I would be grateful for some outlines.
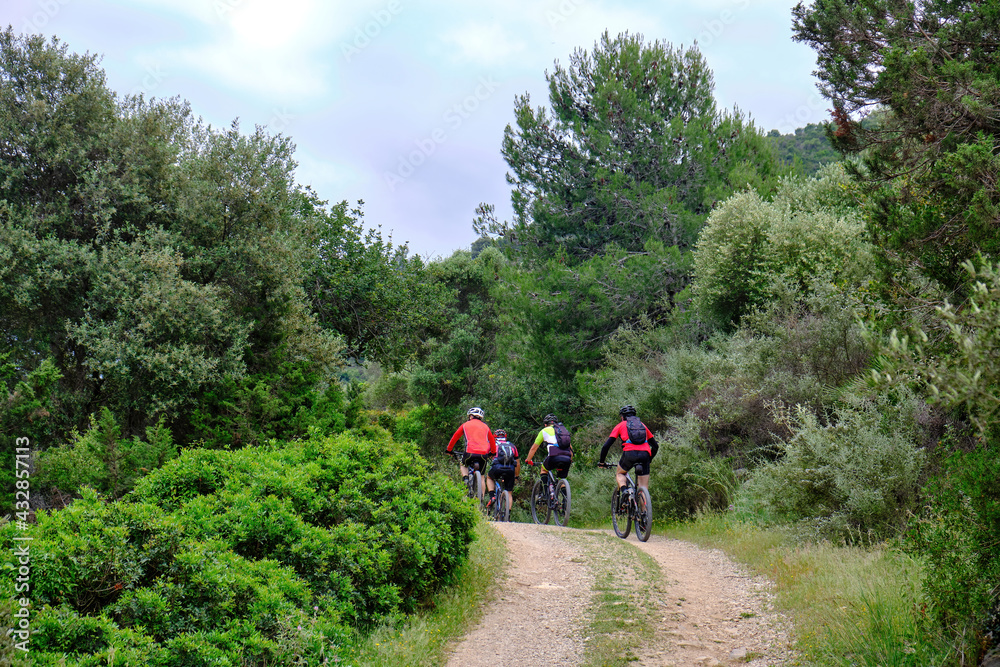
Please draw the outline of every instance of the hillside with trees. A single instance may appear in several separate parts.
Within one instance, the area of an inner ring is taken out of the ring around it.
[[[4,32],[0,41],[0,303],[4,504],[15,508],[17,438],[32,442],[31,506],[0,527],[6,546],[24,529],[33,535],[35,664],[97,664],[115,654],[148,664],[271,664],[347,657],[369,634],[430,604],[466,562],[479,516],[463,498],[442,447],[472,404],[523,449],[552,411],[574,432],[574,526],[603,524],[608,478],[593,466],[622,404],[633,404],[661,444],[650,481],[656,521],[678,525],[711,520],[781,536],[773,560],[777,570],[800,546],[821,544],[902,563],[911,586],[872,590],[850,614],[855,630],[825,653],[818,638],[798,638],[810,664],[974,665],[996,644],[1000,573],[1000,428],[1000,267],[996,244],[997,66],[992,47],[1000,38],[1000,15],[991,4],[829,0],[793,9],[795,37],[816,49],[821,90],[832,102],[831,155],[814,124],[786,136],[767,136],[739,112],[716,108],[711,70],[700,52],[633,34],[605,35],[546,74],[550,92],[543,104],[520,95],[499,149],[508,164],[514,218],[500,221],[488,202],[477,211],[475,247],[429,263],[366,228],[361,205],[330,204],[293,181],[294,147],[287,137],[203,125],[185,104],[115,95],[93,57],[72,54],[64,44]],[[344,381],[347,366],[363,369],[365,381]],[[13,599],[13,573],[0,586]]]
[[[782,165],[795,167],[799,169],[806,175],[814,175],[823,165],[841,160],[841,154],[835,150],[827,135],[827,125],[811,123],[802,128],[798,128],[792,133],[782,135],[778,130],[772,130],[766,135],[773,148],[777,158]]]

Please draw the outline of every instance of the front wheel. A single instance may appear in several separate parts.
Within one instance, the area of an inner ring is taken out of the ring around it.
[[[540,479],[535,481],[531,492],[530,503],[531,514],[533,519],[536,524],[548,524],[550,517],[550,508],[547,495],[547,490]]]
[[[627,537],[631,529],[631,517],[627,505],[622,508],[621,497],[621,488],[616,488],[613,492],[612,496],[611,507],[612,522],[615,533],[618,537],[623,539]]]
[[[560,526],[567,526],[570,514],[571,499],[570,486],[568,480],[562,479],[557,483],[555,497],[555,505],[554,510],[556,524]]]
[[[647,488],[639,487],[635,496],[636,503],[635,531],[639,540],[643,542],[647,541],[650,537],[652,525],[652,516],[651,497]]]

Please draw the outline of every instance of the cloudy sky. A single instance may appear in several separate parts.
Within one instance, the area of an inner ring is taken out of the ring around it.
[[[227,126],[237,117],[245,131],[258,124],[291,137],[297,146],[297,179],[331,202],[365,200],[366,221],[425,257],[444,257],[476,240],[470,223],[480,202],[495,204],[499,217],[510,218],[509,188],[500,148],[504,127],[513,120],[514,96],[529,93],[535,106],[547,102],[544,75],[557,59],[564,63],[575,48],[591,48],[605,29],[613,35],[627,31],[685,46],[697,41],[715,75],[717,103],[722,108],[738,107],[764,129],[787,133],[810,122],[825,121],[828,108],[815,89],[813,51],[791,40],[791,0],[514,0],[470,2],[447,0],[46,0],[2,0],[0,22],[18,31],[58,36],[72,51],[101,54],[110,87],[118,92],[187,99],[195,113],[216,126]]]

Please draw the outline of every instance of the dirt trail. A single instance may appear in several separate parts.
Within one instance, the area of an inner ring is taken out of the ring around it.
[[[591,535],[597,543],[607,533],[515,523],[494,524],[506,541],[511,557],[500,597],[490,608],[481,622],[453,651],[448,667],[484,667],[499,664],[524,666],[577,665],[583,663],[589,624],[587,613],[591,603],[597,564],[584,536]],[[633,535],[622,548],[638,548],[653,558],[660,568],[659,589],[666,593],[656,593],[657,626],[653,639],[634,649],[641,665],[656,665],[712,667],[727,665],[762,667],[791,663],[785,620],[770,610],[769,583],[764,579],[747,576],[719,550],[704,550],[687,543],[654,536],[646,543],[637,542]]]

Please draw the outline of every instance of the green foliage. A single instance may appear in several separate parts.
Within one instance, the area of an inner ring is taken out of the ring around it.
[[[995,446],[980,447],[968,452],[956,451],[946,456],[940,474],[931,479],[923,491],[924,509],[907,534],[905,544],[910,551],[927,560],[929,574],[923,588],[932,617],[960,642],[956,653],[975,653],[985,632],[990,612],[995,616],[1000,606],[1000,595],[995,585],[1000,578],[1000,552],[996,549],[1000,536],[1000,467]]]
[[[702,425],[696,416],[689,414],[682,417],[669,420],[667,433],[653,462],[654,468],[650,478],[650,489],[653,499],[655,516],[673,520],[689,519],[699,512],[725,510],[730,504],[737,484],[732,462],[726,457],[711,457],[700,434]]]
[[[326,433],[340,433],[347,427],[348,402],[339,383],[333,381],[324,388],[322,384],[323,377],[316,367],[304,359],[296,362],[284,362],[276,373],[261,373],[238,380],[230,378],[205,394],[203,400],[191,413],[192,431],[201,438],[208,447],[238,447],[261,444],[271,439],[287,439],[304,437],[312,427]]]
[[[507,270],[505,258],[495,249],[489,248],[473,259],[468,251],[456,251],[450,258],[428,265],[428,275],[443,295],[437,319],[424,333],[421,362],[414,366],[410,375],[409,394],[417,402],[432,401],[444,407],[454,407],[466,396],[473,394],[484,367],[496,358],[496,336],[499,326],[497,307],[498,291],[503,288],[499,277]]]
[[[147,427],[145,441],[136,436],[129,440],[121,438],[121,430],[110,411],[104,407],[97,419],[92,416],[89,429],[84,434],[72,433],[69,443],[44,450],[38,457],[37,483],[40,489],[53,489],[65,494],[76,495],[83,487],[90,487],[112,498],[118,498],[133,487],[139,478],[162,465],[177,454],[170,431],[163,418],[154,426]]]
[[[814,175],[820,168],[829,163],[839,161],[842,157],[833,147],[826,133],[826,125],[810,123],[804,127],[795,129],[793,133],[783,135],[777,130],[771,130],[766,137],[773,148],[780,163],[787,166],[799,167],[805,175]]]
[[[756,191],[750,190],[734,195],[712,212],[699,239],[694,261],[695,278],[692,289],[697,307],[725,327],[736,324],[754,308],[766,305],[775,295],[777,283],[786,282],[807,295],[816,278],[821,276],[847,289],[863,284],[874,272],[872,249],[864,238],[864,225],[848,197],[851,190],[842,166],[837,163],[821,170],[817,176],[807,179],[784,179],[770,201],[765,201]]]
[[[721,114],[716,111],[711,72],[697,49],[678,50],[663,42],[645,43],[641,35],[622,34],[614,38],[605,33],[590,52],[580,48],[571,55],[568,68],[557,63],[548,75],[550,111],[544,108],[532,109],[528,95],[518,98],[515,105],[516,129],[506,128],[502,152],[510,167],[516,223],[512,228],[486,224],[482,228],[505,233],[516,253],[536,260],[550,257],[557,245],[564,249],[570,266],[601,253],[611,244],[627,252],[641,252],[650,240],[682,248],[692,246],[704,215],[736,187],[763,186],[774,179],[779,170],[761,134],[739,114]]]
[[[936,316],[930,327],[934,340],[920,328],[912,335],[898,336],[894,329],[883,349],[885,362],[880,370],[873,371],[876,381],[884,384],[915,379],[929,390],[931,399],[950,408],[960,408],[968,414],[982,437],[991,442],[1000,442],[1000,422],[996,419],[1000,409],[1000,266],[984,262],[978,267],[971,262],[963,264],[970,285],[968,301],[958,308],[947,302],[935,309]]]
[[[426,267],[419,257],[408,258],[407,245],[395,246],[383,239],[379,229],[364,229],[361,201],[357,208],[348,210],[347,202],[340,202],[324,215],[320,224],[318,248],[310,270],[307,288],[314,309],[321,323],[343,337],[347,353],[354,358],[375,361],[397,370],[411,357],[420,340],[420,334],[432,321],[441,296],[437,291],[438,284],[427,280]]]
[[[14,500],[15,462],[15,450],[18,445],[36,451],[40,445],[49,442],[56,428],[51,417],[56,410],[54,395],[61,375],[51,359],[45,359],[33,370],[25,375],[24,379],[18,380],[19,374],[15,364],[8,360],[14,355],[12,350],[0,352],[0,502],[5,507],[13,507]],[[18,437],[28,439],[19,441]]]
[[[150,665],[179,665],[218,661],[289,664],[294,656],[315,664],[342,654],[354,633],[388,618],[413,612],[449,581],[467,555],[476,513],[455,484],[433,474],[411,445],[395,443],[374,430],[370,436],[353,433],[334,438],[313,438],[288,448],[248,448],[235,452],[189,450],[141,480],[126,498],[107,504],[90,489],[63,511],[40,513],[32,535],[33,601],[38,609],[33,647],[40,664],[53,664],[61,652],[70,655],[67,664],[90,664],[115,652]],[[8,539],[14,533],[9,525],[0,529]]]
[[[60,376],[50,402],[45,447],[65,441],[72,429],[84,430],[90,414],[109,408],[126,438],[138,436],[164,416],[181,445],[204,434],[191,432],[192,413],[203,398],[234,402],[235,387],[250,394],[263,377],[280,402],[288,402],[274,376],[308,366],[318,393],[325,389],[337,368],[341,345],[315,321],[303,288],[326,216],[323,202],[293,182],[293,146],[288,138],[269,136],[260,128],[245,136],[236,123],[221,131],[194,121],[187,106],[177,101],[119,97],[109,90],[95,56],[72,55],[63,44],[36,36],[18,37],[9,28],[0,35],[0,179],[0,325],[10,352],[11,382],[27,381],[47,358]],[[289,418],[279,412],[273,432],[288,437]],[[22,421],[15,430],[34,429]]]
[[[635,326],[623,326],[609,340],[605,353],[605,362],[601,370],[593,374],[586,386],[584,395],[589,413],[602,416],[603,420],[614,420],[621,405],[633,404],[649,428],[655,431],[665,426],[667,418],[683,414],[689,401],[698,393],[700,377],[708,365],[708,355],[706,351],[688,344],[679,343],[663,329],[654,329],[648,321],[641,321]]]
[[[924,469],[925,453],[916,444],[920,438],[917,418],[923,404],[909,393],[903,392],[897,395],[881,394],[874,397],[847,397],[837,408],[831,425],[823,426],[811,412],[798,405],[794,411],[779,417],[793,433],[783,445],[784,455],[780,460],[757,469],[747,487],[748,496],[767,514],[780,519],[810,525],[822,535],[847,540],[880,540],[897,534],[903,526],[906,516],[915,509],[920,480]]]
[[[1000,251],[995,225],[1000,201],[994,184],[1000,171],[997,136],[1000,131],[1000,69],[993,46],[1000,37],[1000,14],[993,3],[950,2],[942,0],[832,0],[810,4],[800,3],[793,9],[795,39],[810,44],[816,51],[821,91],[833,104],[835,128],[830,135],[839,151],[861,154],[863,163],[853,170],[867,196],[866,214],[870,229],[889,267],[911,266],[952,289],[961,282],[960,264],[981,252],[995,257]]]

